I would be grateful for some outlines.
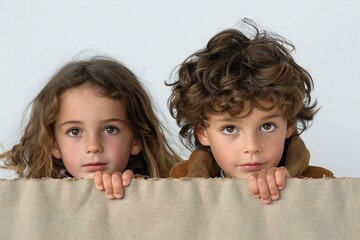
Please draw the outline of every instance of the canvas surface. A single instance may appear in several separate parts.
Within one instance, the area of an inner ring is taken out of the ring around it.
[[[106,200],[103,192],[96,190],[91,180],[69,179],[57,180],[53,179],[39,180],[0,180],[0,219],[0,239],[360,239],[360,179],[288,179],[286,188],[282,192],[281,199],[269,205],[263,205],[259,200],[252,197],[247,188],[245,180],[223,179],[171,179],[133,180],[130,186],[126,189],[125,198],[121,200]]]

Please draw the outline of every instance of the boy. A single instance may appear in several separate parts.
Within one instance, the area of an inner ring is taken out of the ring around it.
[[[255,197],[260,198],[264,204],[268,204],[273,200],[279,200],[280,190],[284,188],[286,177],[307,177],[320,178],[324,176],[333,177],[332,172],[323,168],[309,166],[309,153],[299,135],[308,128],[308,122],[312,120],[317,111],[316,102],[312,102],[310,94],[314,84],[309,73],[295,62],[290,53],[295,47],[280,36],[264,31],[260,31],[252,21],[246,19],[243,21],[256,30],[254,36],[249,38],[243,33],[234,29],[225,30],[217,34],[208,42],[207,46],[189,57],[180,66],[176,81],[168,86],[172,86],[172,93],[169,99],[169,110],[181,128],[180,133],[183,143],[190,147],[196,146],[189,159],[179,163],[170,170],[170,177],[223,177],[247,179],[249,189]]]

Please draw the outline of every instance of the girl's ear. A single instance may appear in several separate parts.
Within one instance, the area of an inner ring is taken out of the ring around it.
[[[286,132],[286,139],[290,137],[291,137],[294,132],[295,128],[295,124],[288,124]]]
[[[58,146],[56,142],[54,142],[51,152],[54,158],[55,157],[57,159],[62,159],[60,149],[59,150]]]
[[[139,139],[135,139],[133,142],[132,148],[131,149],[131,153],[132,155],[136,155],[139,154],[142,149],[142,144],[140,140]]]
[[[207,132],[205,127],[201,125],[197,125],[195,129],[195,132],[200,143],[204,146],[210,146],[210,144],[207,134]]]

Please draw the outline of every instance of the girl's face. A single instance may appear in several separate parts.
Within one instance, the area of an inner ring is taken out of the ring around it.
[[[290,137],[293,131],[293,126],[289,125],[282,112],[279,108],[276,107],[269,111],[264,111],[254,108],[250,114],[244,117],[241,114],[237,116],[231,116],[227,113],[219,114],[208,114],[207,127],[198,127],[197,132],[198,138],[202,145],[206,146],[210,146],[215,160],[224,172],[226,177],[230,177],[244,179],[250,175],[263,169],[268,169],[272,167],[276,167],[280,162],[283,152],[285,139]],[[263,106],[271,105],[272,103],[262,102]]]
[[[65,91],[60,98],[60,108],[58,117],[55,123],[55,141],[52,150],[52,154],[56,159],[62,160],[68,172],[74,177],[89,178],[93,178],[94,172],[99,171],[112,173],[118,171],[122,172],[125,168],[131,154],[136,155],[141,151],[142,147],[140,140],[136,139],[133,132],[128,125],[128,121],[123,104],[121,101],[102,96],[94,89],[85,85],[83,85]]]

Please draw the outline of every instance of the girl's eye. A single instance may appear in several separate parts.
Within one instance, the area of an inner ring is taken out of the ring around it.
[[[119,130],[115,127],[105,127],[104,131],[109,134],[115,134],[119,132]]]
[[[232,135],[237,133],[239,131],[233,126],[227,126],[223,128],[222,131],[224,134],[228,135]]]
[[[74,137],[80,135],[81,134],[81,130],[76,128],[72,128],[74,129],[71,129],[67,131],[67,135]]]
[[[276,126],[274,124],[270,123],[266,123],[262,125],[260,129],[260,131],[269,132],[273,132],[276,128]]]

